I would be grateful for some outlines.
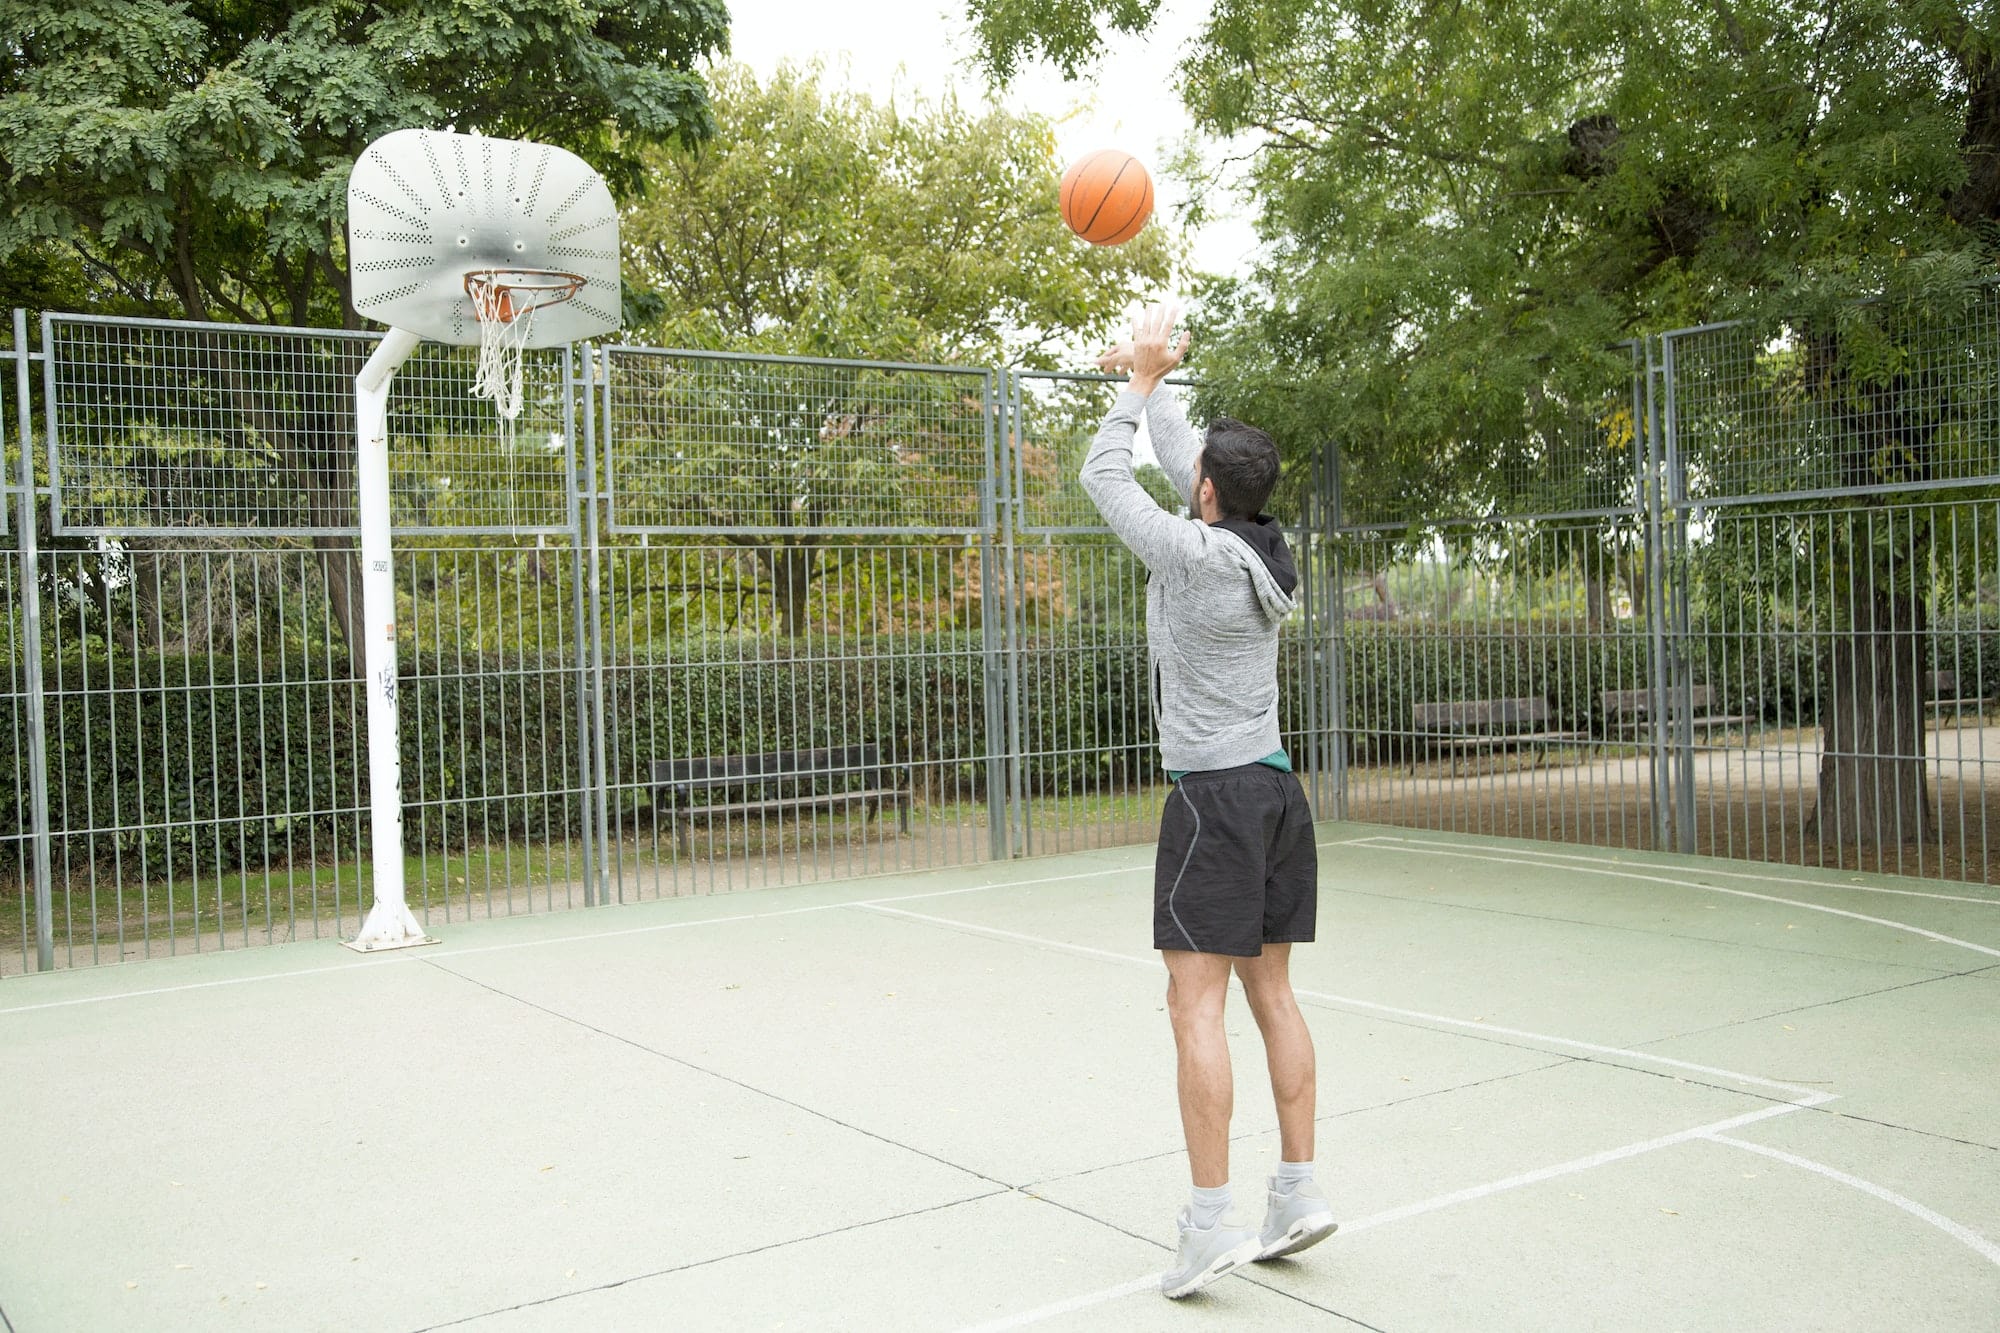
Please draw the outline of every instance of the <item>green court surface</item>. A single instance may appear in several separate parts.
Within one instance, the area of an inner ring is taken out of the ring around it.
[[[1186,1191],[1161,964],[1150,946],[1151,849],[1142,848],[452,926],[441,945],[367,958],[317,942],[0,981],[0,1310],[14,1333],[128,1329],[780,1329],[1978,1330],[2000,1328],[2000,895],[1983,887],[1323,824],[1320,943],[1296,950],[1294,976],[1319,1048],[1319,1171],[1344,1225],[1327,1243],[1169,1305],[1154,1289]],[[1257,1035],[1239,995],[1229,1009],[1238,1093],[1232,1169],[1239,1209],[1258,1210],[1277,1139]]]

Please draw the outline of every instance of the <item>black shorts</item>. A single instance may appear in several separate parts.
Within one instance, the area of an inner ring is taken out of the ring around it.
[[[1255,762],[1235,768],[1188,773],[1175,784],[1163,810],[1156,861],[1154,947],[1245,957],[1258,957],[1264,944],[1310,942],[1315,936],[1318,876],[1312,817],[1297,776]]]

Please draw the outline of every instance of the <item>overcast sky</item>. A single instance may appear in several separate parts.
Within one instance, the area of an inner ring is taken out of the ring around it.
[[[983,81],[964,63],[971,45],[962,0],[730,0],[732,57],[766,76],[785,58],[802,62],[818,55],[850,87],[884,99],[901,88],[934,98],[952,87],[966,106],[990,104]],[[1162,0],[1154,32],[1145,38],[1116,37],[1094,76],[1069,84],[1047,65],[1021,72],[1002,99],[1010,108],[1038,110],[1055,120],[1059,157],[1064,163],[1100,147],[1120,147],[1138,156],[1153,173],[1160,212],[1183,200],[1185,192],[1159,169],[1188,128],[1173,72],[1180,50],[1208,10],[1207,0]],[[1255,238],[1246,218],[1225,216],[1193,238],[1196,266],[1217,273],[1242,273]]]

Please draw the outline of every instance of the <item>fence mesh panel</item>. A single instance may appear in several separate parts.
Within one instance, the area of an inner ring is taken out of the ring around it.
[[[1687,500],[1713,504],[1764,498],[1854,495],[2000,480],[2000,293],[1989,287],[1944,305],[1878,303],[1844,308],[1819,320],[1799,320],[1771,325],[1735,324],[1668,334],[1664,340],[1672,371],[1672,427]]]
[[[402,753],[410,903],[425,923],[1115,845],[1151,838],[1164,794],[1148,684],[1144,570],[1102,525],[1075,477],[1118,381],[616,348],[573,375],[553,356],[531,364],[533,412],[508,442],[463,394],[465,352],[435,347],[411,360],[392,400]],[[1281,734],[1318,813],[1414,829],[1561,840],[1991,882],[2000,750],[1985,744],[2000,709],[2000,558],[1983,368],[2000,350],[1983,323],[1963,320],[1898,344],[1868,412],[1814,402],[1787,346],[1739,328],[1696,330],[1553,377],[1508,417],[1518,433],[1451,495],[1392,489],[1387,461],[1356,448],[1306,467],[1306,513],[1284,513],[1300,570],[1299,609],[1280,632]],[[61,966],[284,939],[350,937],[371,901],[363,700],[349,646],[361,598],[350,524],[352,433],[326,427],[315,455],[257,423],[293,405],[351,414],[350,381],[370,340],[338,331],[238,330],[56,317],[34,421],[53,421],[60,525],[33,561],[10,531],[0,588],[0,969],[32,968],[45,919]],[[28,727],[45,710],[53,914],[36,914]],[[1636,359],[1673,368],[1672,394],[1633,398]],[[43,690],[30,698],[29,609],[41,623]],[[1171,510],[1181,506],[1141,447],[1141,476]],[[574,454],[570,421],[592,423],[599,454]]]
[[[606,353],[605,417],[614,531],[789,534],[972,533],[986,528],[992,458],[991,377],[987,372],[840,362],[812,362],[617,348]]]
[[[371,900],[364,702],[319,556],[273,544],[149,540],[120,552],[48,552],[46,577],[63,595],[44,601],[44,659],[50,778],[56,946],[65,965],[295,939],[352,937]],[[401,550],[397,590],[404,605],[400,710],[409,901],[433,922],[503,914],[580,901],[585,871],[573,586],[568,555],[531,544]],[[11,857],[25,810],[0,827]]]
[[[375,335],[331,330],[264,329],[51,316],[44,323],[58,531],[115,535],[341,534],[355,528],[355,380],[376,342]],[[504,431],[488,404],[469,398],[476,350],[422,343],[397,374],[388,408],[393,523],[412,532],[525,527],[553,531],[568,526],[569,407],[564,390],[565,349],[529,353],[524,369],[524,411],[516,423]]]
[[[1716,855],[1976,881],[1993,878],[1988,832],[2000,832],[2000,746],[1988,747],[1988,716],[2000,701],[2000,666],[1997,662],[1992,504],[1959,502],[1828,508],[1734,507],[1689,525],[1676,560],[1682,586],[1669,739],[1678,753],[1677,801],[1696,850]]]
[[[1649,688],[1651,659],[1643,609],[1644,568],[1603,525],[1571,522],[1539,525],[1445,525],[1428,531],[1421,542],[1382,532],[1349,533],[1336,543],[1342,614],[1339,637],[1342,722],[1347,752],[1346,814],[1356,820],[1452,832],[1638,847],[1651,846],[1651,768],[1643,734],[1607,714],[1606,694]]]
[[[1622,344],[1585,363],[1558,367],[1530,385],[1489,385],[1444,438],[1394,446],[1369,440],[1341,441],[1338,482],[1339,522],[1348,530],[1472,519],[1580,516],[1633,508],[1638,502],[1638,484],[1645,462],[1642,390],[1643,355],[1637,344]]]
[[[25,602],[18,584],[19,565],[12,550],[5,550],[6,562],[0,566],[0,658],[4,658],[4,672],[0,672],[0,761],[17,780],[0,783],[0,942],[0,970],[26,970],[35,966],[34,880],[30,845],[33,815],[28,773],[30,743],[25,648],[18,610]],[[13,494],[0,491],[11,504]]]
[[[1020,503],[1019,530],[1031,533],[1106,532],[1096,508],[1078,478],[1099,425],[1124,386],[1124,380],[1098,376],[1028,372],[1014,376],[1016,407],[1013,419],[1013,486]],[[1187,508],[1158,464],[1143,418],[1135,442],[1135,475],[1153,497],[1172,512],[1185,513]],[[1169,381],[1186,402],[1186,381]]]
[[[995,759],[986,662],[981,548],[958,539],[932,538],[894,543],[849,539],[803,545],[777,540],[753,550],[721,544],[617,545],[603,552],[607,603],[624,609],[606,628],[601,673],[611,895],[621,901],[968,863],[992,856]]]

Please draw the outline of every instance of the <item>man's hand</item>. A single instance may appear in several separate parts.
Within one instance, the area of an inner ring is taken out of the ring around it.
[[[1129,372],[1132,364],[1133,346],[1130,341],[1115,344],[1098,355],[1096,362],[1098,369],[1107,374],[1123,374]]]
[[[1175,338],[1173,329],[1183,310],[1177,303],[1159,302],[1147,306],[1134,317],[1131,342],[1112,349],[1100,361],[1100,366],[1108,358],[1129,348],[1125,363],[1130,369],[1130,390],[1150,396],[1164,378],[1180,366],[1189,349],[1190,337],[1185,331]]]

